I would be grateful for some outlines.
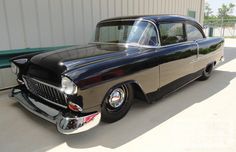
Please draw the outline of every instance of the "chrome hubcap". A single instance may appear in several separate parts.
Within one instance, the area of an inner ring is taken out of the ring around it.
[[[120,88],[116,88],[115,91],[114,89],[110,95],[109,100],[108,100],[111,107],[116,108],[120,107],[124,101],[125,99],[125,94],[124,90]]]

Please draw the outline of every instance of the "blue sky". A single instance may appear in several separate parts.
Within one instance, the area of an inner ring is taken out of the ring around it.
[[[209,3],[211,8],[212,8],[213,11],[214,12],[212,13],[216,15],[218,11],[218,8],[221,7],[221,6],[224,2],[225,4],[234,3],[236,5],[236,0],[206,0],[204,1]],[[233,15],[236,15],[236,6],[235,6],[234,10]]]

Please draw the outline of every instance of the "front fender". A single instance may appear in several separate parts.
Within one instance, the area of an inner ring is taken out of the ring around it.
[[[107,92],[114,87],[125,83],[135,84],[138,85],[147,100],[148,101],[149,101],[145,94],[156,91],[159,87],[159,66],[156,67],[152,68],[141,71],[133,74],[116,79],[109,80],[105,82],[95,85],[89,87],[85,89],[79,90],[79,96],[80,94],[83,98],[83,102],[84,108],[85,109],[97,106],[101,104]]]

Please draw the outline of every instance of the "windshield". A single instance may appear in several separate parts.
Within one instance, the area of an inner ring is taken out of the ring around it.
[[[95,42],[104,43],[126,43],[130,44],[149,45],[153,46],[157,45],[157,33],[155,27],[150,23],[146,21],[136,20],[138,21],[119,21],[103,22],[97,25],[95,40]]]

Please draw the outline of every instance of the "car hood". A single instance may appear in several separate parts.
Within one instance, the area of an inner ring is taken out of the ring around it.
[[[124,51],[128,49],[123,46],[113,45],[101,45],[94,44],[90,45],[82,46],[77,46],[50,52],[43,53],[33,56],[30,61],[31,61],[32,65],[37,66],[41,68],[46,69],[57,74],[61,74],[64,72],[78,68],[88,65],[113,59],[120,58],[126,55],[126,51]]]

